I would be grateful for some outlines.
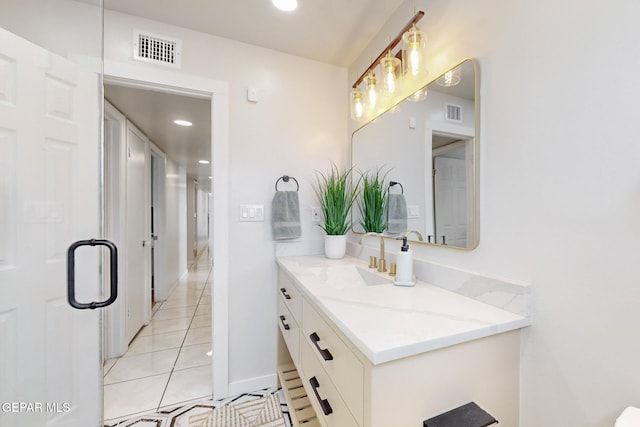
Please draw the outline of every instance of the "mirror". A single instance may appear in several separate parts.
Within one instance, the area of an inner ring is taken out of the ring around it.
[[[409,97],[353,133],[351,144],[352,165],[356,174],[379,171],[385,178],[384,191],[389,191],[386,199],[390,204],[391,220],[387,222],[388,228],[383,231],[383,236],[396,237],[402,233],[397,225],[398,220],[407,231],[417,231],[409,235],[409,241],[419,242],[417,232],[423,239],[422,243],[467,249],[474,249],[479,241],[477,184],[478,180],[478,82],[477,61],[468,58],[432,81],[414,96]],[[353,232],[364,233],[360,208],[363,202],[361,196],[352,210]],[[419,100],[425,92],[426,98]],[[393,181],[399,184],[389,186]],[[397,212],[400,218],[394,217]]]

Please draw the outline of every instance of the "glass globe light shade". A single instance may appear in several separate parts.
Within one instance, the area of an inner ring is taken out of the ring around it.
[[[364,80],[366,88],[366,105],[368,109],[372,111],[376,109],[377,103],[377,94],[378,90],[377,83],[377,79],[375,73],[371,70],[367,75]]]
[[[365,106],[364,103],[363,92],[357,87],[352,90],[351,95],[351,118],[354,120],[360,120],[363,115]]]
[[[426,87],[415,92],[410,96],[407,99],[414,102],[419,102],[425,100],[427,97],[427,91]]]
[[[392,96],[397,92],[401,73],[401,61],[397,58],[391,55],[390,50],[385,57],[380,62],[380,73],[382,77],[382,86],[381,91],[384,96]]]
[[[448,71],[443,75],[436,80],[436,83],[441,86],[446,87],[454,86],[459,84],[461,78],[460,71],[459,67],[456,68]]]
[[[403,70],[406,76],[415,79],[421,77],[426,74],[426,66],[425,62],[426,58],[426,35],[414,25],[402,36],[403,42]]]

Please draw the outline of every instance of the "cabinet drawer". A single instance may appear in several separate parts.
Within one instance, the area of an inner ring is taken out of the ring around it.
[[[305,342],[301,342],[300,349],[302,380],[310,401],[317,415],[322,421],[323,426],[328,427],[358,427],[358,424],[353,417],[346,404],[330,380],[313,353],[315,349],[311,347]]]
[[[279,297],[277,311],[278,317],[277,321],[282,335],[289,351],[292,360],[295,365],[299,367],[299,326],[293,317],[283,301]]]
[[[278,294],[280,298],[284,303],[298,324],[301,324],[302,318],[302,297],[296,286],[286,274],[279,270],[278,275]]]
[[[356,420],[361,424],[363,419],[364,368],[362,363],[310,303],[303,300],[303,319],[301,327],[303,336],[302,340],[311,351],[313,357],[324,370],[344,400]]]

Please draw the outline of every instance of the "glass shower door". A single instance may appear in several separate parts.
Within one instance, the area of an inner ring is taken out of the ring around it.
[[[0,425],[33,426],[102,426],[102,338],[100,310],[75,310],[67,303],[68,249],[74,241],[101,238],[101,219],[101,136],[102,122],[103,0],[1,0],[0,5],[0,344]],[[75,297],[82,302],[105,300],[100,272],[104,249],[97,247],[83,247],[75,251]]]

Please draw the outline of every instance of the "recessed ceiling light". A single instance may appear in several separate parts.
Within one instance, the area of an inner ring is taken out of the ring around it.
[[[199,160],[199,163],[204,164],[208,164],[211,163],[207,160]]]
[[[297,0],[271,0],[274,5],[274,6],[281,10],[286,11],[292,11],[296,9],[297,7]]]
[[[187,126],[185,127],[192,126],[192,122],[185,120],[174,120],[174,123],[181,126]]]

